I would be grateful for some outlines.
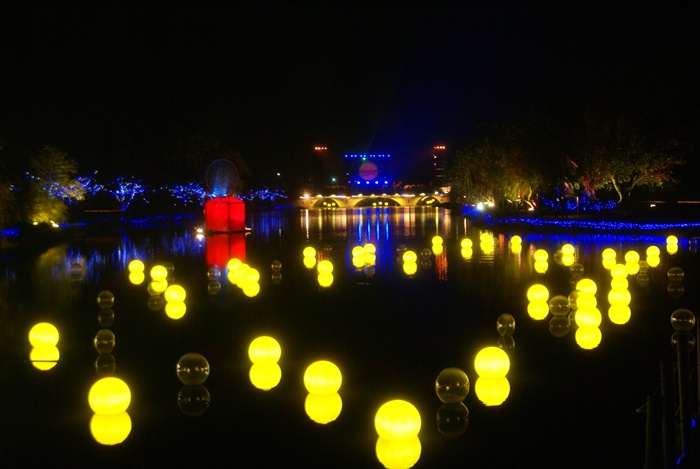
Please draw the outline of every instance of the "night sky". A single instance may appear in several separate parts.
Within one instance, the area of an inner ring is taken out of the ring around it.
[[[522,7],[515,2],[466,7],[446,2],[426,2],[425,6],[377,3],[364,5],[327,2],[312,6],[273,6],[264,2],[158,2],[153,6],[114,2],[69,7],[29,2],[30,6],[0,6],[0,136],[15,141],[57,144],[79,162],[82,171],[106,165],[127,170],[166,165],[169,144],[179,135],[201,135],[229,140],[255,171],[297,171],[315,144],[324,144],[336,152],[384,152],[410,163],[438,142],[455,149],[473,137],[479,125],[521,115],[534,107],[559,106],[588,95],[609,96],[653,111],[661,124],[681,129],[690,136],[700,134],[700,18],[692,8],[677,6],[603,6],[572,7],[539,1]]]

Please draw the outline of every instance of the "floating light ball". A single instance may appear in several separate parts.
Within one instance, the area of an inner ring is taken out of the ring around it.
[[[611,276],[614,278],[626,278],[629,274],[627,267],[623,264],[615,264],[610,270]]]
[[[365,263],[364,255],[360,256],[355,256],[352,258],[352,262],[353,266],[357,269],[361,269],[364,267]]]
[[[521,254],[522,250],[522,244],[511,244],[511,253],[515,255],[517,255]]]
[[[660,257],[658,256],[648,256],[646,260],[649,266],[649,267],[653,268],[658,267],[658,266],[660,263]]]
[[[339,391],[342,381],[342,375],[339,368],[332,362],[324,360],[320,360],[308,366],[304,374],[304,385],[309,393],[320,394],[331,394]]]
[[[535,261],[547,261],[549,256],[548,255],[547,251],[543,249],[537,249],[534,254],[534,257]]]
[[[576,301],[578,309],[587,308],[592,308],[597,307],[597,298],[593,295],[589,293],[580,291]]]
[[[375,417],[375,428],[380,438],[391,440],[404,440],[417,437],[421,427],[421,419],[420,414],[414,405],[404,400],[396,399],[384,403],[377,411]]]
[[[512,315],[507,313],[503,313],[498,317],[497,322],[497,331],[501,337],[507,336],[511,336],[514,332],[515,326],[515,320]]]
[[[518,235],[515,235],[510,238],[511,247],[513,245],[521,245],[522,243],[522,237]]]
[[[105,377],[94,383],[91,388],[88,395],[88,402],[92,411],[98,414],[118,414],[126,411],[131,401],[131,393],[127,384],[121,379],[114,377]]]
[[[369,265],[375,265],[376,263],[376,255],[377,254],[368,252],[364,254],[364,255],[361,259],[363,260],[364,264]]]
[[[405,262],[403,265],[403,269],[404,273],[408,276],[412,276],[416,274],[418,268],[416,263],[414,262]]]
[[[59,334],[58,330],[54,325],[47,322],[41,322],[33,325],[28,334],[29,343],[34,347],[56,346],[59,340]]]
[[[243,277],[245,282],[248,283],[258,283],[260,279],[260,274],[258,270],[252,267],[244,271]],[[332,269],[332,264],[331,267]]]
[[[660,250],[657,246],[653,245],[650,246],[646,248],[646,256],[649,257],[656,257],[660,256]]]
[[[310,246],[308,246],[304,248],[303,252],[303,256],[306,257],[316,257],[317,254],[316,249]]]
[[[97,302],[100,308],[105,309],[112,308],[114,303],[114,296],[111,291],[105,290],[99,293],[97,297]]]
[[[640,259],[640,256],[638,252],[634,250],[631,250],[626,252],[624,258],[626,263],[638,263]]]
[[[539,284],[534,284],[528,288],[527,293],[527,299],[531,302],[544,302],[548,301],[549,297],[549,292],[546,286]]]
[[[595,327],[596,328],[601,324],[602,320],[602,315],[599,309],[595,307],[584,307],[582,308],[579,304],[579,308],[576,312],[574,317],[575,321],[579,328]]]
[[[668,254],[673,255],[677,253],[678,251],[678,244],[668,244],[666,249]]]
[[[260,291],[260,286],[258,282],[248,282],[243,285],[242,290],[245,296],[250,298],[254,297],[258,295]],[[331,275],[333,274],[328,274]]]
[[[363,257],[365,254],[365,249],[361,246],[354,246],[351,252],[353,257]]]
[[[611,305],[621,305],[628,306],[631,301],[631,293],[626,289],[611,289],[608,295],[608,300]]]
[[[570,272],[573,276],[575,276],[579,277],[583,275],[585,270],[583,264],[579,263],[573,263],[575,264],[571,264],[569,268]]]
[[[470,260],[472,258],[473,254],[473,249],[470,247],[466,247],[468,248],[462,248],[460,251],[461,256],[466,260]]]
[[[165,314],[171,319],[177,320],[183,318],[186,312],[186,304],[183,302],[176,302],[167,302],[165,305]]]
[[[243,263],[241,259],[237,258],[233,258],[229,259],[226,265],[227,269],[229,273],[238,269]]]
[[[443,253],[444,249],[444,246],[441,244],[433,244],[431,250],[432,248],[432,253],[436,256],[438,256]]]
[[[332,273],[333,271],[333,265],[331,261],[326,259],[325,259],[318,262],[317,269],[319,273]]]
[[[628,289],[629,285],[629,281],[625,278],[616,277],[611,280],[611,287],[613,290]]]
[[[410,250],[408,250],[403,253],[402,258],[403,262],[406,263],[411,263],[409,262],[415,263],[417,260],[417,256],[415,252]]]
[[[336,420],[342,411],[342,400],[338,392],[330,394],[308,394],[305,400],[305,411],[311,420],[317,423],[324,425]]]
[[[632,263],[626,263],[625,265],[628,275],[632,275],[632,276],[636,275],[639,271],[640,270],[640,266],[638,262],[634,262]]]
[[[162,294],[168,288],[168,283],[166,279],[162,278],[163,279],[156,279],[149,282],[147,289],[150,296],[156,296]]]
[[[534,268],[537,273],[542,274],[546,273],[548,269],[549,266],[548,261],[544,260],[534,261]]]
[[[679,241],[677,237],[673,235],[669,235],[666,240],[667,244],[675,244],[677,245]]]
[[[35,368],[42,371],[46,371],[51,369],[56,366],[57,363],[60,358],[60,353],[58,348],[54,345],[44,345],[39,347],[33,347],[30,351],[29,357],[30,361]]]
[[[532,319],[537,320],[543,320],[548,317],[549,311],[549,305],[547,301],[535,301],[528,304],[527,310],[528,314]]]
[[[308,257],[304,257],[303,262],[304,266],[308,269],[312,269],[316,264],[316,257],[312,256],[306,256]]]
[[[186,296],[186,292],[184,288],[180,285],[172,284],[167,287],[163,295],[165,300],[169,302],[181,302],[185,300]]]
[[[272,337],[268,336],[259,336],[250,343],[248,350],[248,356],[252,363],[256,364],[277,363],[281,356],[281,347],[278,341]]]
[[[627,323],[631,317],[631,310],[628,305],[620,304],[615,304],[610,306],[608,313],[608,317],[613,324],[622,325]]]
[[[320,286],[326,288],[331,286],[334,280],[334,277],[332,273],[328,272],[321,272],[320,274],[319,272],[317,279]]]
[[[480,242],[483,243],[491,243],[493,242],[493,238],[491,234],[487,232],[484,232],[480,234]]]
[[[561,250],[563,255],[574,255],[575,253],[575,247],[571,244],[565,243],[567,244],[562,245],[562,246]]]
[[[602,334],[601,330],[597,327],[579,327],[576,331],[575,335],[575,339],[577,343],[582,349],[589,350],[596,348],[600,343],[602,339]]]
[[[129,273],[128,278],[130,282],[131,283],[135,285],[139,285],[143,283],[145,280],[145,275],[143,271],[135,271]]]
[[[251,367],[249,373],[249,378],[252,384],[257,388],[266,391],[271,389],[277,386],[281,380],[282,372],[280,366],[276,363],[254,363]]]
[[[435,382],[435,390],[437,395],[441,402],[446,403],[453,403],[462,402],[468,394],[470,389],[470,382],[466,373],[458,367],[450,367],[441,371],[438,375]]]
[[[592,279],[584,278],[577,282],[575,289],[580,291],[584,293],[589,293],[595,295],[597,291],[597,285]]]
[[[477,397],[485,406],[497,406],[502,404],[506,400],[510,393],[510,385],[508,379],[505,377],[495,378],[479,377],[476,381],[474,390]]]
[[[568,314],[570,310],[569,297],[562,295],[554,295],[549,301],[549,309],[551,313],[555,316],[564,316]]]
[[[128,270],[133,273],[134,272],[143,272],[145,268],[145,267],[144,263],[140,260],[136,259],[131,261],[128,265]]]
[[[671,315],[671,324],[675,331],[691,331],[695,328],[696,320],[695,316],[693,312],[685,308],[681,308],[674,311]]]
[[[377,458],[384,468],[389,469],[405,469],[413,467],[419,460],[421,455],[422,449],[420,438],[416,436],[412,438],[396,440],[391,440],[384,438],[378,438],[375,448]]]
[[[180,358],[176,365],[176,372],[177,376],[182,383],[186,385],[199,385],[204,383],[210,375],[210,367],[206,358],[202,355],[198,353],[187,353]]]
[[[437,244],[442,245],[443,243],[443,239],[441,236],[437,235],[431,239],[433,245]]]
[[[490,241],[485,241],[480,243],[480,248],[482,252],[482,254],[487,255],[492,255],[494,252],[494,246],[493,239],[488,240]]]
[[[469,238],[463,238],[460,242],[460,246],[462,249],[467,248],[471,248],[473,247],[473,243],[471,239]]]
[[[96,334],[93,341],[96,351],[101,354],[110,353],[113,351],[116,342],[114,333],[109,329],[100,329]]]
[[[207,274],[207,278],[211,281],[216,281],[220,278],[221,274],[221,273],[220,269],[214,266],[208,269]]]
[[[168,271],[166,267],[162,265],[156,265],[151,268],[150,273],[151,279],[156,280],[163,280],[167,278],[168,276]]]
[[[110,446],[122,443],[129,435],[132,429],[132,421],[127,411],[115,414],[94,414],[90,422],[90,432],[97,443],[104,445]]]
[[[678,267],[673,267],[669,269],[667,273],[667,277],[669,282],[679,282],[683,281],[684,277],[684,272],[682,268]]]
[[[616,251],[612,248],[607,248],[602,251],[602,258],[605,259],[616,259],[617,253],[616,255]]]
[[[365,253],[376,253],[376,247],[374,244],[370,243],[366,243],[363,247]]]
[[[480,377],[493,378],[498,378],[506,376],[510,367],[510,360],[506,352],[499,348],[494,346],[490,346],[484,348],[477,353],[474,361],[474,365],[476,372]]]

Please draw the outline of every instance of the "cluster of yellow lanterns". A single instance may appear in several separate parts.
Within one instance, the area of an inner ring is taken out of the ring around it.
[[[260,290],[260,283],[259,285],[260,274],[258,270],[241,261],[239,258],[231,258],[227,263],[227,268],[228,272],[227,277],[231,284],[239,287],[247,297],[254,297],[258,295]]]
[[[497,406],[502,404],[506,400],[510,393],[510,385],[506,376],[510,368],[510,360],[507,353],[501,348],[494,346],[490,346],[484,348],[478,352],[474,360],[474,364],[475,370],[478,376],[474,386],[474,390],[477,397],[481,402],[488,406]]]
[[[303,376],[303,381],[308,394],[305,400],[305,411],[311,420],[320,424],[327,424],[336,420],[342,411],[342,401],[339,392],[342,382],[342,374],[337,365],[330,361],[326,360],[320,360],[310,364],[306,369]]]
[[[575,338],[578,345],[582,348],[588,350],[595,348],[600,344],[602,338],[602,334],[599,327],[602,321],[602,315],[598,307],[596,295],[597,291],[597,285],[592,279],[586,278],[582,278],[576,283],[575,290],[578,292],[575,299],[576,309],[574,316],[574,321],[578,327],[576,331]]]
[[[53,324],[46,322],[41,322],[33,325],[28,334],[28,338],[31,348],[29,357],[32,364],[35,368],[42,371],[46,371],[55,367],[60,357],[60,353],[57,344],[59,340],[59,333],[57,329]]]
[[[88,403],[94,414],[90,423],[90,431],[97,442],[104,445],[114,445],[123,442],[130,434],[132,426],[131,419],[127,411],[131,401],[131,392],[127,384],[121,379],[114,377],[106,377],[99,380],[93,384],[88,394]]]
[[[376,263],[376,246],[371,243],[367,243],[362,246],[357,245],[353,247],[351,251],[352,257],[352,262],[353,266],[357,269],[362,269],[366,266],[374,266]]]
[[[320,286],[326,288],[331,286],[334,280],[333,271],[333,265],[331,261],[327,259],[323,259],[317,263],[317,271],[318,273],[317,280]]]
[[[678,251],[678,245],[679,241],[677,237],[673,235],[671,235],[667,237],[666,243],[666,249],[668,253],[668,254],[672,255],[677,253]]]
[[[395,399],[382,404],[376,413],[374,422],[378,437],[375,448],[377,457],[384,467],[389,469],[398,468],[410,468],[417,463],[421,455],[422,447],[418,435],[422,425],[420,413],[414,405],[404,399]]]
[[[281,357],[281,347],[278,341],[274,338],[270,336],[259,336],[250,343],[248,350],[248,355],[252,365],[249,372],[249,378],[251,382],[256,388],[267,391],[277,386],[281,380],[282,372],[278,363]]]
[[[493,255],[494,251],[494,241],[493,234],[489,232],[482,232],[480,235],[480,248],[483,255]]]

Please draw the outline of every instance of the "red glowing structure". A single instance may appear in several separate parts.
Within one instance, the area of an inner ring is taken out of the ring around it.
[[[245,222],[245,206],[243,200],[231,196],[226,197],[215,197],[205,202],[204,207],[205,229],[211,233],[229,233],[242,232],[246,231]]]

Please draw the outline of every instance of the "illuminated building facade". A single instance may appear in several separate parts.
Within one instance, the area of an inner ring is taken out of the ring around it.
[[[445,145],[435,145],[432,152],[433,174],[434,185],[437,187],[444,187],[449,185],[449,184],[446,178],[446,172],[447,150]]]

